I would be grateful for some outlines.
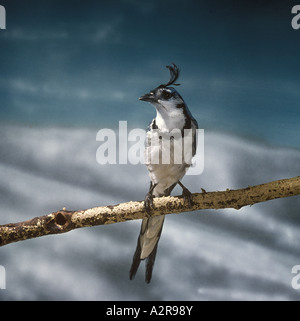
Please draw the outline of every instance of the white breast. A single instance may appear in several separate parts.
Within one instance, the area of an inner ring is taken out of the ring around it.
[[[158,184],[154,191],[154,196],[160,196],[165,195],[165,190],[183,178],[189,166],[185,162],[183,152],[182,140],[181,135],[167,141],[167,138],[159,138],[164,135],[161,131],[157,130],[148,132],[147,137],[147,145],[145,151],[145,156],[146,164],[148,168],[151,181],[155,184]]]

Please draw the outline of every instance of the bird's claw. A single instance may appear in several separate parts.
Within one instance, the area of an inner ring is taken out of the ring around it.
[[[151,211],[154,207],[153,200],[154,197],[151,192],[147,193],[144,201],[144,207],[149,217],[150,215],[151,217]]]
[[[182,194],[181,197],[183,197],[185,202],[188,203],[189,207],[190,207],[194,204],[192,198],[192,194],[187,188],[183,188]]]

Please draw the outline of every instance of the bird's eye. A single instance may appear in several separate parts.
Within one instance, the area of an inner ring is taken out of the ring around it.
[[[164,90],[161,94],[163,99],[167,100],[171,98],[172,97],[172,93],[168,91]]]

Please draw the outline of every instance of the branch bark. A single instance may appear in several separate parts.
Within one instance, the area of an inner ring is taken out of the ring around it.
[[[64,209],[50,214],[34,218],[27,221],[0,226],[0,247],[15,242],[51,234],[58,234],[67,232],[74,229],[92,226],[110,224],[146,218],[147,214],[143,205],[143,201],[130,202],[109,206],[104,206],[76,211],[68,211]],[[190,208],[180,196],[155,198],[152,216],[194,211],[204,209],[219,209],[230,208],[239,209],[245,206],[267,201],[274,199],[300,195],[300,176],[288,179],[284,179],[242,189],[211,192],[193,193],[193,204]]]

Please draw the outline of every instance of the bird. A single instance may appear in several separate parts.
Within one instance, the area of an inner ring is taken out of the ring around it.
[[[179,76],[181,70],[173,63],[165,67],[169,69],[170,75],[170,79],[166,84],[162,84],[139,98],[139,100],[151,103],[156,108],[156,116],[151,122],[148,128],[145,145],[145,163],[149,172],[150,182],[150,187],[148,192],[145,197],[144,206],[148,216],[142,220],[140,232],[137,242],[136,250],[134,254],[130,271],[130,281],[134,278],[142,260],[146,260],[146,264],[145,279],[146,283],[150,283],[157,251],[158,244],[161,234],[164,222],[165,216],[151,216],[151,212],[154,207],[153,202],[153,197],[169,196],[174,188],[177,184],[182,188],[182,196],[187,203],[191,206],[193,204],[191,192],[180,182],[191,164],[191,160],[196,152],[196,131],[198,128],[198,123],[192,115],[182,97],[173,86],[179,86],[176,82]],[[191,133],[191,144],[190,148],[175,148],[176,141],[182,144],[182,142],[187,135],[186,133]],[[163,162],[163,156],[166,151],[168,152],[167,161]]]

